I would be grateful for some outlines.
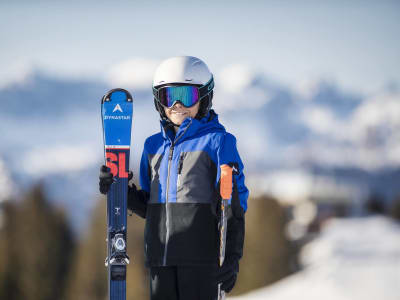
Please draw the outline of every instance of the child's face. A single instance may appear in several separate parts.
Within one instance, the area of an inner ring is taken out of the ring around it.
[[[181,103],[177,102],[170,108],[168,108],[164,107],[164,110],[169,120],[175,124],[180,125],[181,125],[184,120],[189,117],[195,118],[194,117],[196,116],[199,109],[199,105],[200,101],[193,106],[189,108],[185,107]]]

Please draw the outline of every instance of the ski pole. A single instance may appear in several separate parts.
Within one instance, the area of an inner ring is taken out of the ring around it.
[[[219,262],[219,266],[222,267],[225,257],[226,240],[227,230],[227,211],[226,211],[228,204],[230,198],[232,193],[232,167],[226,164],[222,165],[221,166],[220,186],[221,204],[220,221],[219,225],[220,235],[220,247]],[[221,284],[218,284],[218,300],[225,300],[225,292],[221,288]]]

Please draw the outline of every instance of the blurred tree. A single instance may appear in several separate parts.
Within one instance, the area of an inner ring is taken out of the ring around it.
[[[382,215],[386,213],[385,206],[385,200],[383,196],[378,193],[374,192],[376,193],[371,194],[368,199],[367,198],[365,209],[366,207],[366,212],[369,214],[378,214]]]
[[[83,299],[87,300],[96,299],[106,299],[107,293],[107,273],[104,264],[104,260],[107,252],[105,240],[106,236],[105,233],[106,229],[105,202],[103,201],[95,209],[91,219],[91,223],[88,231],[80,241],[75,252],[74,261],[70,275],[66,297],[66,299],[76,300]]]
[[[107,299],[108,295],[108,287],[107,270],[104,263],[107,254],[106,233],[106,201],[102,195],[92,217],[91,224],[87,233],[81,241],[76,254],[75,261],[69,282],[69,286],[66,299],[71,300],[98,300]],[[148,299],[148,289],[147,278],[144,263],[144,254],[143,239],[144,221],[140,218],[136,216],[128,217],[128,232],[127,243],[128,253],[131,261],[128,267],[127,274],[127,299]]]
[[[400,221],[400,195],[393,200],[390,209],[390,216],[395,219],[395,220]]]
[[[65,288],[65,281],[69,267],[74,244],[71,232],[63,212],[50,206],[43,193],[43,187],[39,184],[27,193],[21,201],[8,202],[3,209],[4,221],[0,234],[0,254],[1,264],[0,299],[17,300],[21,299],[28,300],[44,300],[61,299]]]
[[[284,208],[274,199],[268,196],[249,199],[248,211],[246,213],[246,227],[244,251],[244,255],[240,263],[240,270],[237,284],[231,294],[236,295],[273,283],[292,273],[291,265],[296,258],[296,252],[287,238],[285,234],[286,216]]]
[[[8,244],[10,240],[11,235],[15,233],[11,230],[16,226],[14,224],[16,215],[16,211],[15,200],[10,200],[5,202],[4,202],[1,208],[2,218],[2,226],[0,229],[0,299],[18,299],[16,284],[16,279],[17,275],[15,271],[17,268],[17,261],[14,253],[10,253]],[[12,260],[16,260],[16,262],[13,269],[11,269],[9,261],[14,261]]]

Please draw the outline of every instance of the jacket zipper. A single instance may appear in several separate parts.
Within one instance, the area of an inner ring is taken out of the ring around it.
[[[169,211],[169,204],[168,200],[169,190],[170,169],[173,156],[173,153],[175,145],[178,141],[186,132],[190,126],[192,122],[191,120],[190,122],[186,128],[181,135],[172,142],[169,152],[168,161],[168,173],[167,178],[166,197],[166,201],[165,205],[166,209],[166,236],[164,253],[163,262],[163,266],[166,266],[168,244],[170,232],[169,231],[169,218],[170,220]]]

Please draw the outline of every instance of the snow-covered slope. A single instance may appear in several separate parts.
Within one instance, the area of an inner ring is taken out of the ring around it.
[[[291,299],[318,300],[322,299],[327,300],[399,300],[400,272],[400,224],[384,217],[367,217],[369,218],[333,219],[326,223],[320,236],[304,248],[302,252],[302,259],[305,269],[271,286],[237,297],[229,297],[233,300],[287,300]]]

